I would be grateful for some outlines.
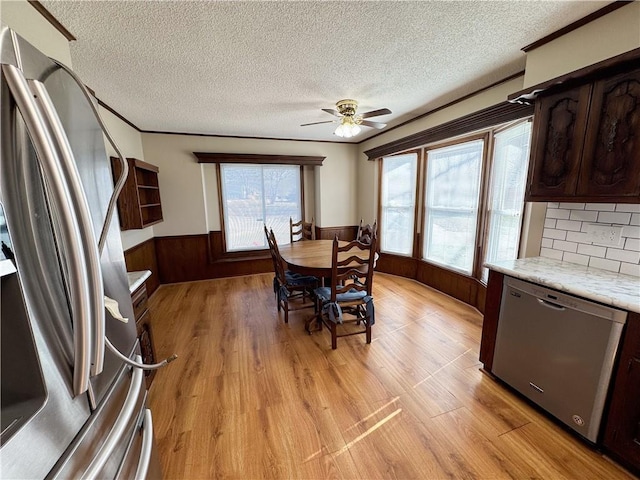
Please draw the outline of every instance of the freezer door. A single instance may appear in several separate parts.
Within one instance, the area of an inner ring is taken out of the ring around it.
[[[145,408],[141,413],[139,421],[139,427],[131,440],[131,443],[120,470],[117,475],[117,478],[142,480],[146,479],[153,480],[157,480],[162,478],[162,473],[160,464],[155,445],[153,430],[153,423],[151,410]]]
[[[138,428],[140,415],[144,408],[146,390],[143,370],[123,367],[118,378],[99,407],[93,414],[78,436],[76,440],[64,455],[47,478],[54,479],[73,479],[88,478],[114,479],[119,471],[131,440]]]

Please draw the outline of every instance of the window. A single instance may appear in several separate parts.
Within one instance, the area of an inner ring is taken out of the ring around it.
[[[494,150],[490,181],[488,208],[487,216],[488,230],[485,248],[485,262],[492,262],[513,259],[517,258],[519,245],[527,170],[529,155],[531,132],[531,122],[525,122],[496,133],[494,137]],[[488,269],[482,268],[482,280],[486,283],[488,276]]]
[[[297,165],[226,164],[220,164],[220,179],[225,241],[227,252],[262,249],[267,248],[263,224],[273,229],[279,244],[289,243],[289,222],[290,216],[295,222],[301,218],[302,206],[302,167]]]
[[[400,155],[386,157],[382,158],[381,181],[380,244],[381,251],[403,255],[412,255],[413,247],[415,217],[418,153],[408,153]]]
[[[484,145],[484,140],[481,139],[427,151],[426,175],[424,237],[423,250],[423,259],[447,266],[470,275],[473,271],[478,215],[480,185]]]
[[[531,137],[531,120],[525,119],[507,125],[503,125],[459,139],[396,155],[383,157],[380,163],[380,234],[381,250],[386,253],[414,256],[430,263],[473,277],[487,283],[488,270],[482,267],[483,263],[514,259],[518,256]],[[420,252],[412,252],[417,234],[415,226],[421,226]],[[421,219],[415,220],[418,200],[423,207]]]

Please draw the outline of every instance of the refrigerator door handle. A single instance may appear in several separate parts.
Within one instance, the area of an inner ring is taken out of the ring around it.
[[[132,417],[136,414],[136,407],[144,381],[144,372],[139,369],[132,369],[132,376],[131,381],[127,395],[120,412],[105,440],[98,451],[93,458],[89,466],[82,476],[81,479],[93,479],[98,478],[98,475],[120,442]],[[141,357],[136,354],[136,360],[141,361]]]
[[[91,300],[86,289],[87,282],[86,261],[82,246],[82,239],[74,216],[68,189],[58,162],[55,157],[56,151],[51,135],[30,90],[22,71],[12,65],[2,64],[2,71],[10,91],[22,116],[50,191],[51,199],[59,215],[60,233],[67,252],[65,257],[69,278],[70,303],[73,321],[74,364],[73,369],[73,394],[77,396],[87,391],[89,383],[91,360],[90,352],[92,339],[91,316]]]
[[[89,293],[94,320],[93,327],[93,343],[91,365],[91,376],[99,375],[103,371],[105,350],[105,320],[104,289],[100,264],[100,256],[92,224],[91,216],[82,184],[71,147],[61,122],[45,86],[39,81],[29,80],[28,83],[40,108],[41,114],[47,123],[53,140],[56,145],[61,172],[63,172],[75,217],[78,223],[78,228],[82,241],[81,245],[86,261],[86,266],[88,281],[85,288]]]
[[[143,436],[139,462],[137,468],[135,476],[135,480],[145,480],[147,476],[149,466],[153,447],[153,429],[152,414],[150,409],[145,409],[142,427],[143,431]]]
[[[107,128],[102,119],[89,91],[77,74],[64,64],[53,58],[49,59],[71,77],[83,93],[104,135],[107,139],[116,153],[121,163],[121,173],[119,178],[115,184],[113,193],[110,199],[105,219],[98,242],[99,253],[101,254],[105,245],[107,232],[115,209],[117,200],[125,184],[129,171],[128,163]]]

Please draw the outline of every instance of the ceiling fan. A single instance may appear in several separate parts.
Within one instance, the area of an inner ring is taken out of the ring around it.
[[[387,125],[384,123],[370,121],[364,119],[368,118],[392,113],[389,109],[385,108],[371,111],[360,114],[356,114],[358,104],[356,100],[350,99],[345,99],[337,102],[336,105],[337,110],[333,109],[322,109],[323,111],[340,118],[340,120],[332,120],[303,124],[300,126],[305,126],[329,123],[340,123],[335,132],[337,136],[348,138],[355,136],[360,132],[360,125],[381,129]]]

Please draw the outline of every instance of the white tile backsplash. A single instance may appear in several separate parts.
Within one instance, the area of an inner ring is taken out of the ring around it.
[[[631,213],[619,212],[599,212],[597,222],[600,223],[610,224],[625,225],[630,225]]]
[[[615,211],[616,204],[596,203],[587,203],[585,207],[586,210],[607,211]]]
[[[596,222],[598,215],[599,211],[592,211],[572,210],[570,213],[570,220],[583,221],[592,222]]]
[[[547,206],[540,256],[625,274],[640,277],[640,205],[633,204],[579,203],[561,203],[549,202]],[[621,227],[621,240],[619,245],[615,247],[601,245],[593,242],[587,230],[587,224],[596,224]]]

